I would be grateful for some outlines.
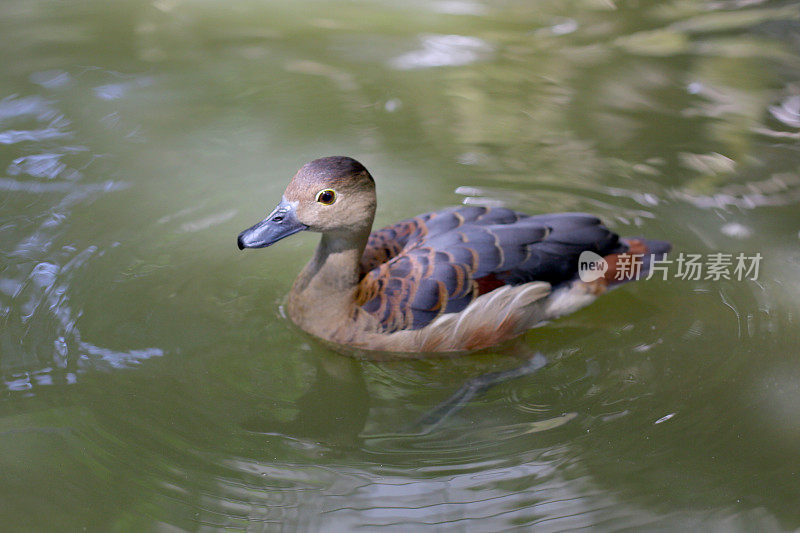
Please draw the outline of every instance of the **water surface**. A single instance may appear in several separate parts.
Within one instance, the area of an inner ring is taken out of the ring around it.
[[[800,371],[798,323],[800,240],[800,7],[797,2],[741,1],[616,2],[612,1],[259,2],[141,1],[38,2],[7,0],[0,7],[0,448],[0,519],[11,530],[337,530],[422,527],[447,531],[618,529],[782,530],[800,528]],[[585,310],[528,333],[523,348],[454,359],[377,362],[352,360],[327,350],[289,325],[279,310],[293,278],[314,249],[314,235],[299,235],[268,250],[238,253],[234,237],[275,205],[289,177],[309,158],[342,153],[361,159],[378,181],[379,225],[456,203],[499,204],[532,213],[562,210],[593,211],[621,234],[669,239],[677,253],[762,255],[758,279],[681,279],[674,275],[618,289]],[[535,373],[504,381],[437,417],[436,407],[481,376],[518,367],[535,353],[547,363]]]

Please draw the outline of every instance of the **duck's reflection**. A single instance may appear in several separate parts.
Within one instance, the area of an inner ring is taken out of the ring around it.
[[[274,402],[276,409],[252,414],[241,423],[241,427],[247,431],[266,434],[278,434],[333,445],[353,444],[357,441],[369,415],[370,403],[366,384],[358,362],[335,354],[320,353],[315,374],[315,380],[299,398],[290,402]]]

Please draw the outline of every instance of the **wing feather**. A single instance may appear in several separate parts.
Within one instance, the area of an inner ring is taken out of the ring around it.
[[[504,208],[464,206],[418,216],[371,233],[361,264],[362,279],[356,297],[361,307],[377,318],[383,332],[423,328],[441,315],[461,311],[481,294],[481,288],[520,284],[538,280],[557,283],[576,276],[578,257],[585,249],[603,255],[618,251],[621,245],[617,235],[604,227],[596,216],[579,213],[566,213],[531,216]]]

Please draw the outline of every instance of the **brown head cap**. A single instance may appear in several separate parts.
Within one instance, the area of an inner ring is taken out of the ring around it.
[[[302,166],[287,187],[283,197],[290,202],[297,202],[297,213],[301,221],[315,231],[328,231],[348,228],[355,231],[362,231],[371,226],[375,210],[375,184],[373,178],[364,166],[354,159],[344,156],[333,156],[316,159]],[[325,196],[319,197],[325,191]]]

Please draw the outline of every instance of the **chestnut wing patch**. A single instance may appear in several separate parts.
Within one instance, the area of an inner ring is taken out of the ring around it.
[[[428,214],[405,220],[371,233],[360,263],[360,272],[362,276],[401,253],[405,247],[414,247],[427,232],[426,222],[433,214]]]
[[[363,277],[358,288],[357,299],[362,308],[378,319],[384,332],[423,328],[441,314],[460,312],[480,294],[504,284],[516,284],[539,280],[555,283],[572,277],[576,274],[578,256],[584,250],[591,250],[602,255],[618,247],[618,237],[602,225],[596,217],[573,213],[554,215],[530,216],[507,209],[466,206],[428,214],[401,222],[373,233],[361,263]]]
[[[464,206],[425,214],[396,223],[371,233],[360,265],[360,271],[362,276],[401,253],[405,249],[411,249],[427,239],[458,228],[466,224],[482,225],[495,224],[510,224],[528,216],[505,208],[490,208],[475,206]]]

